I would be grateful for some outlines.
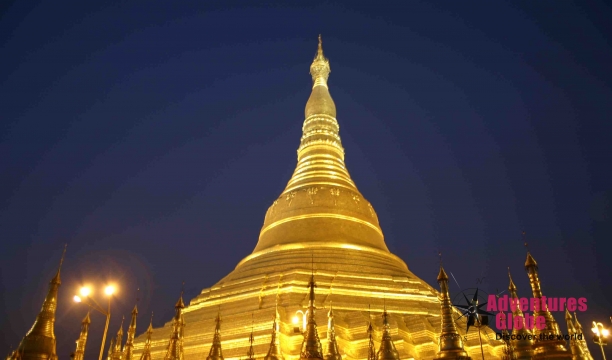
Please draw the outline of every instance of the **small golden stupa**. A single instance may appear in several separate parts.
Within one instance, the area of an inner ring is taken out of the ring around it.
[[[377,354],[377,358],[432,359],[437,356],[441,329],[441,313],[438,291],[413,274],[402,260],[388,250],[374,207],[360,192],[349,174],[344,161],[345,154],[340,137],[335,105],[328,87],[330,64],[323,52],[320,36],[318,50],[310,68],[313,84],[311,95],[306,103],[302,137],[297,152],[297,166],[285,189],[267,210],[258,241],[251,255],[240,261],[234,270],[212,287],[205,289],[184,308],[184,356],[186,360],[205,359],[220,331],[224,359],[240,359],[247,355],[257,359],[282,357],[286,360],[297,360],[307,350],[315,358],[326,356],[345,360],[368,359],[369,349],[368,323],[372,322],[372,337],[378,350],[383,341],[385,352]],[[137,359],[145,346],[146,337],[150,337],[150,354],[152,359],[164,359],[173,329],[172,322],[168,322],[164,327],[138,337],[134,344],[134,355]],[[503,342],[484,339],[483,349],[487,358],[501,358]],[[478,336],[470,333],[463,343],[465,351],[480,358],[481,352]],[[311,322],[319,325],[316,340],[303,349],[304,334],[313,336]],[[225,322],[221,331],[215,322],[219,311]],[[337,343],[329,354],[329,338]],[[271,341],[278,347],[269,355]],[[315,277],[318,287],[308,287]],[[328,334],[329,323],[333,325],[333,334]],[[333,321],[328,321],[328,315],[333,316]]]

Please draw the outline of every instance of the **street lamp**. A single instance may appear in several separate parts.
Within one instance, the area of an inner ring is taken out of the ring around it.
[[[92,298],[90,296],[92,292],[91,287],[82,287],[79,291],[80,295],[75,295],[73,299],[78,303],[84,303],[95,310],[106,316],[106,322],[99,356],[99,360],[102,360],[105,343],[109,324],[110,316],[110,303],[112,295],[115,293],[116,289],[114,285],[109,285],[105,287],[104,291],[107,296],[108,300],[108,306],[106,311]]]
[[[593,321],[593,328],[591,329],[595,334],[594,338],[594,343],[600,345],[600,346],[602,353],[603,359],[606,360],[605,354],[603,349],[603,345],[607,345],[605,338],[608,336],[609,332],[608,330],[604,328],[602,323]]]

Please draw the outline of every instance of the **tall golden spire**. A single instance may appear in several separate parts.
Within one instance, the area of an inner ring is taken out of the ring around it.
[[[300,355],[300,360],[313,359],[318,359],[323,360],[322,348],[317,329],[315,318],[315,292],[314,290],[316,286],[314,279],[314,274],[312,274],[309,283],[309,301],[307,323]]]
[[[110,359],[113,360],[122,360],[123,351],[122,350],[123,330],[123,325],[125,317],[123,317],[122,320],[121,324],[116,336],[114,343],[114,348],[111,347],[110,354],[111,352]]]
[[[164,360],[183,360],[184,357],[183,340],[184,333],[183,332],[185,324],[183,314],[183,310],[185,306],[183,300],[183,291],[181,291],[181,294],[175,306],[175,315],[173,319],[173,330],[169,342]]]
[[[566,306],[565,313],[565,318],[568,330],[568,334],[570,338],[569,342],[573,360],[592,360],[590,354],[585,354],[578,339],[574,338],[577,334],[576,329],[573,322],[572,316]]]
[[[224,358],[222,352],[221,340],[220,336],[221,322],[220,313],[218,313],[215,321],[216,325],[215,326],[215,330],[211,347],[207,360],[223,360]]]
[[[383,321],[383,332],[380,346],[377,355],[377,360],[399,360],[399,354],[396,348],[392,339],[389,331],[390,327],[388,320],[388,314],[385,307],[382,315]]]
[[[586,334],[584,334],[583,329],[580,323],[577,318],[575,311],[574,313],[574,322],[573,324],[577,334],[583,334],[582,339],[579,339],[578,342],[582,350],[582,352],[586,355],[585,359],[593,360],[593,358],[587,345],[586,338]]]
[[[147,336],[146,337],[145,343],[142,355],[141,354],[140,360],[152,360],[151,353],[151,338],[153,331],[152,318],[153,320],[153,314],[152,312],[150,324],[146,332]]]
[[[87,340],[89,327],[91,322],[90,318],[90,314],[91,313],[87,312],[86,317],[83,319],[80,333],[79,338],[76,342],[76,349],[74,355],[74,360],[83,360],[84,358],[85,349]]]
[[[123,360],[133,360],[133,354],[134,340],[136,329],[136,319],[138,314],[137,305],[135,305],[131,313],[131,319],[130,324],[128,328],[126,344],[124,349]]]
[[[107,359],[109,360],[113,360],[114,356],[115,343],[115,339],[113,337],[110,341],[109,348],[107,354]]]
[[[252,313],[252,323],[251,332],[249,338],[249,349],[247,352],[247,360],[255,360],[255,354],[253,346],[254,340],[254,333],[253,335],[254,329],[254,318]]]
[[[441,324],[441,332],[439,340],[439,349],[435,359],[471,359],[464,349],[461,337],[457,329],[453,315],[453,309],[449,292],[448,283],[448,277],[440,262],[440,270],[437,278],[440,288]]]
[[[513,327],[512,333],[514,338],[511,342],[518,360],[529,359],[533,356],[533,344],[534,342],[531,338],[532,332],[524,327],[517,329],[517,327]],[[524,324],[524,315],[520,309],[519,300],[517,293],[517,288],[513,281],[509,268],[508,267],[509,284],[508,291],[509,289],[511,308],[513,317],[520,317]],[[512,303],[517,305],[512,310]]]
[[[557,335],[562,335],[559,327],[556,321],[546,306],[540,306],[533,314],[535,320],[539,316],[543,316],[545,320],[545,327],[541,330],[534,326],[533,333],[538,340],[534,344],[534,357],[539,357],[544,356],[562,359],[564,358],[571,359],[571,353],[567,350],[565,340],[557,339]],[[529,277],[533,295],[533,297],[539,300],[540,304],[542,299],[541,283],[538,274],[538,264],[528,250],[525,265],[525,269]],[[545,340],[539,340],[541,336],[545,337]]]
[[[335,335],[334,318],[333,311],[333,307],[330,303],[330,309],[328,313],[328,321],[327,340],[327,344],[326,351],[324,356],[325,360],[342,360],[342,359]]]
[[[278,295],[277,293],[275,312],[272,329],[270,346],[267,354],[264,360],[284,360],[284,356],[283,356],[278,333],[278,325],[277,321],[279,316],[278,313]]]
[[[368,314],[368,316],[369,320],[367,329],[368,341],[368,351],[367,360],[376,360],[376,352],[373,335],[373,329],[371,319],[371,313],[369,309]],[[368,308],[370,309],[370,307],[368,304]]]
[[[298,161],[296,168],[284,191],[268,210],[263,225],[255,252],[279,245],[304,242],[305,241],[323,243],[329,246],[334,244],[347,243],[369,247],[388,252],[376,214],[370,203],[361,195],[349,174],[344,161],[344,151],[339,134],[339,126],[336,117],[336,108],[328,88],[327,82],[330,72],[329,60],[323,54],[322,42],[320,37],[316,55],[310,67],[313,83],[312,91],[305,108],[305,120],[303,124],[303,133],[297,153]]]
[[[18,347],[11,356],[12,359],[28,360],[33,359],[57,360],[56,347],[56,340],[54,332],[55,315],[57,307],[58,291],[61,284],[60,273],[66,250],[66,244],[56,273],[50,282],[49,289],[40,311],[32,327],[22,340]]]

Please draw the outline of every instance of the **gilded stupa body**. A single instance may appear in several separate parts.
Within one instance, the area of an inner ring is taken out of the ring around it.
[[[21,341],[17,349],[10,354],[8,358],[12,360],[57,360],[58,358],[56,351],[56,339],[54,330],[55,324],[55,315],[57,307],[58,297],[58,291],[61,284],[61,278],[60,274],[61,268],[64,258],[66,247],[64,247],[64,251],[57,271],[55,275],[51,280],[49,284],[49,289],[42,306],[41,310],[37,316],[35,322],[31,328]]]
[[[226,359],[243,357],[249,352],[251,328],[254,333],[253,349],[255,358],[265,358],[269,350],[271,320],[278,310],[276,337],[285,360],[296,360],[300,358],[304,336],[301,331],[303,319],[316,321],[319,326],[321,349],[328,349],[328,311],[333,300],[334,337],[344,360],[368,358],[368,306],[376,313],[383,313],[383,298],[386,302],[386,325],[379,321],[373,325],[374,341],[380,343],[384,334],[386,342],[392,341],[400,359],[434,358],[438,350],[438,336],[441,326],[440,305],[437,291],[412,273],[401,259],[389,252],[374,208],[360,192],[351,177],[344,161],[345,153],[341,142],[335,104],[330,94],[328,82],[331,69],[320,42],[310,69],[313,83],[311,94],[306,104],[303,132],[297,152],[297,166],[284,191],[273,201],[266,213],[258,241],[252,253],[241,261],[231,273],[190,301],[183,311],[185,320],[184,355],[186,360],[204,359],[213,345],[216,314],[220,305],[224,310],[223,354]],[[150,351],[153,359],[163,359],[167,340],[172,331],[172,323],[168,322],[153,334]],[[484,350],[492,359],[502,357],[503,342],[485,339]],[[317,282],[315,306],[318,311],[305,317],[310,305],[308,285],[314,273]],[[463,344],[467,353],[481,354],[477,337]],[[137,357],[144,347],[146,336],[142,335],[135,340],[134,352]],[[297,317],[299,324],[292,323]]]

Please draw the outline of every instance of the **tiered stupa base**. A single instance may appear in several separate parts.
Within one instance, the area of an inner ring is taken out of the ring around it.
[[[390,330],[401,359],[433,359],[438,351],[437,336],[440,332],[440,306],[436,290],[410,272],[403,261],[390,253],[369,248],[343,244],[302,243],[298,245],[287,245],[269,249],[251,255],[242,261],[235,270],[213,287],[206,289],[184,309],[185,323],[184,351],[186,360],[206,358],[211,345],[215,326],[214,320],[220,307],[222,322],[221,330],[223,353],[226,359],[245,359],[249,346],[249,339],[253,315],[254,321],[254,343],[255,357],[262,359],[268,351],[277,295],[280,326],[280,344],[286,360],[298,360],[303,336],[296,328],[301,326],[301,313],[297,325],[292,322],[298,310],[306,311],[308,304],[308,284],[313,266],[316,283],[316,318],[321,339],[325,348],[327,329],[327,312],[332,301],[334,310],[336,338],[344,360],[367,359],[368,343],[366,329],[370,319],[368,311],[370,306],[376,341],[380,341],[382,326],[381,314],[385,305],[389,314]],[[171,332],[171,322],[153,332],[151,352],[153,359],[163,359]],[[501,358],[502,342],[490,341],[483,335],[483,347],[487,358]],[[465,348],[473,358],[482,358],[477,332],[470,331]],[[136,340],[135,351],[137,359],[143,348],[145,335]]]

